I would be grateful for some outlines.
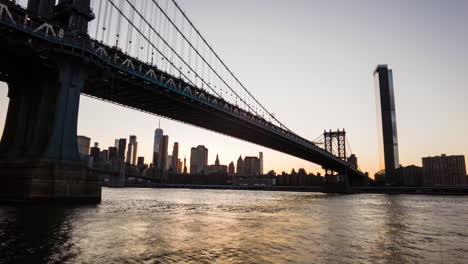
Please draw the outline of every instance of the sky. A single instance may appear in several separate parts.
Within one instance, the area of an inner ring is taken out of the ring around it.
[[[378,64],[387,64],[393,70],[400,163],[404,165],[421,165],[421,157],[444,154],[468,155],[467,121],[468,75],[468,0],[437,1],[429,0],[395,1],[367,0],[294,0],[290,1],[268,0],[233,1],[207,0],[178,0],[180,5],[221,57],[256,97],[288,127],[301,136],[313,140],[326,130],[346,129],[352,152],[357,155],[360,169],[372,174],[378,170],[377,120],[373,78],[373,71]],[[179,156],[189,159],[191,146],[204,145],[209,149],[209,163],[213,163],[217,153],[223,165],[236,160],[240,156],[252,156],[264,151],[264,171],[272,169],[278,172],[301,168],[311,172],[322,172],[319,167],[309,162],[256,145],[198,128],[82,96],[80,104],[78,134],[88,136],[103,148],[114,145],[114,139],[136,135],[139,143],[139,154],[149,162],[152,158],[153,134],[161,119],[161,127],[170,139],[169,155],[174,142],[179,142]],[[0,82],[0,134],[3,130],[8,102],[6,84]]]

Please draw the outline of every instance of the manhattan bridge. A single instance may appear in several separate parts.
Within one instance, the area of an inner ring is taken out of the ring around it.
[[[88,96],[148,113],[165,117],[260,145],[321,165],[327,172],[341,175],[341,181],[348,185],[361,185],[364,180],[364,174],[349,164],[344,153],[333,153],[329,145],[324,149],[315,141],[309,140],[293,132],[260,102],[224,62],[175,0],[26,0],[20,1],[0,0],[0,80],[8,84],[9,104],[5,126],[0,145],[0,167],[1,175],[0,199],[59,199],[100,200],[100,189],[97,178],[80,161],[77,148],[77,126],[80,95]]]

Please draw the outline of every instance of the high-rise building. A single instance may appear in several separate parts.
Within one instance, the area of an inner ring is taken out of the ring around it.
[[[232,175],[236,174],[235,173],[235,167],[234,162],[230,162],[232,163],[229,163],[228,169],[228,173]]]
[[[119,138],[118,149],[118,159],[122,161],[125,161],[125,156],[126,144],[126,140],[125,138],[121,138],[120,140]]]
[[[103,161],[107,161],[108,159],[108,150],[105,150],[101,151],[99,155],[99,159]]]
[[[158,163],[161,170],[164,174],[167,171],[168,167],[168,150],[169,136],[165,135],[163,135],[160,145],[159,154],[158,153],[159,158]]]
[[[260,161],[259,168],[259,174],[262,175],[263,175],[264,171],[263,173],[263,152],[259,152],[259,163]]]
[[[109,147],[108,155],[108,159],[111,160],[116,160],[118,157],[117,152],[117,148],[115,147]]]
[[[88,156],[90,152],[90,138],[85,136],[77,136],[78,150],[79,154],[83,156]]]
[[[175,142],[173,148],[172,155],[172,159],[170,168],[172,168],[176,173],[178,169],[178,163],[179,159],[178,156],[179,150],[179,146],[178,142]]]
[[[184,157],[183,168],[183,174],[187,174],[188,172],[186,161],[186,157]]]
[[[145,164],[144,161],[144,157],[140,157],[142,156],[138,157],[138,160],[137,165],[142,166],[146,165]]]
[[[100,154],[100,148],[98,146],[98,142],[95,142],[93,147],[90,148],[90,156],[92,156],[95,163],[96,162],[98,161],[100,157],[99,158]]]
[[[136,165],[137,154],[137,150],[138,144],[136,140],[136,136],[135,135],[131,135],[129,139],[128,148],[127,153],[126,162],[130,164]]]
[[[159,128],[155,130],[154,138],[153,155],[153,166],[158,166],[159,168],[160,164],[158,162],[160,159],[160,151],[163,135],[163,130]]]
[[[237,174],[240,175],[244,175],[244,162],[241,155],[240,155],[237,161]]]
[[[399,166],[399,158],[397,132],[395,108],[394,90],[393,81],[393,74],[391,69],[388,69],[387,65],[379,65],[374,72],[375,90],[377,106],[378,129],[379,143],[378,141],[380,158],[380,169],[385,169],[385,177],[387,185],[394,185],[399,183],[396,176],[395,171]]]
[[[201,145],[199,145],[199,146],[191,148],[190,167],[190,174],[197,174],[202,173],[204,169],[208,162],[208,150],[205,146]]]
[[[260,159],[257,157],[245,157],[244,162],[244,174],[247,175],[259,175],[260,173]]]
[[[350,157],[347,158],[348,163],[352,166],[351,167],[355,168],[356,170],[358,167],[357,162],[357,158],[355,154],[351,154]]]
[[[444,153],[440,156],[432,157],[426,157],[422,158],[423,168],[423,184],[429,186],[434,186],[438,185],[443,186],[463,186],[467,185],[467,180],[465,159],[463,155],[446,156]]]
[[[177,168],[177,172],[178,174],[182,174],[183,172],[183,164],[180,158],[179,160],[178,158],[177,165],[178,163]]]
[[[119,143],[120,139],[115,139],[115,143],[114,146],[118,151]]]

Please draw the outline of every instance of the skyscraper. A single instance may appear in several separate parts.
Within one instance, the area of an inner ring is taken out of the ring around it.
[[[264,171],[263,173],[263,152],[259,152],[259,163],[260,161],[259,168],[259,174],[262,175],[263,175]]]
[[[244,162],[244,174],[247,175],[259,175],[260,173],[260,159],[257,157],[245,157]]]
[[[239,175],[243,175],[244,173],[244,162],[241,155],[240,155],[237,161],[237,174]]]
[[[172,155],[171,168],[175,171],[177,172],[178,168],[178,160],[179,160],[178,156],[179,150],[179,146],[178,142],[175,142],[173,148]]]
[[[131,135],[129,139],[127,154],[126,162],[131,164],[136,165],[137,154],[137,150],[138,144],[136,140],[136,136],[135,135]]]
[[[168,150],[169,136],[167,135],[163,135],[160,144],[159,152],[158,157],[159,155],[158,163],[162,173],[164,173],[167,171],[168,167]]]
[[[117,154],[117,148],[115,147],[109,147],[108,158],[109,160],[113,160],[117,159],[118,155]]]
[[[95,142],[93,147],[90,148],[90,156],[94,157],[93,158],[93,161],[96,162],[99,160],[100,148],[98,146],[98,142]]]
[[[154,138],[153,155],[153,166],[160,166],[160,164],[158,162],[160,158],[160,154],[159,156],[161,144],[163,136],[163,130],[159,128],[155,130]]]
[[[121,138],[120,140],[119,138],[118,149],[118,159],[122,161],[125,161],[125,156],[126,144],[126,140],[125,138]]]
[[[374,72],[375,90],[377,106],[377,111],[379,144],[380,164],[380,169],[385,169],[385,173],[386,183],[389,185],[394,185],[399,183],[395,172],[399,165],[399,158],[397,132],[395,106],[393,80],[393,74],[391,69],[388,69],[387,65],[379,65]]]
[[[236,174],[235,173],[235,167],[234,162],[231,162],[229,165],[228,169],[228,173],[232,175]]]
[[[78,150],[80,155],[85,156],[89,155],[90,151],[90,138],[85,136],[77,136]]]
[[[191,148],[190,167],[190,174],[196,174],[201,173],[204,169],[204,168],[208,163],[208,150],[205,146],[201,145],[199,145],[199,146]]]

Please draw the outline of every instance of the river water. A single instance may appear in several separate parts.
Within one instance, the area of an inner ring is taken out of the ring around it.
[[[368,195],[331,195],[311,193],[223,190],[156,189],[143,189],[133,188],[117,189],[103,188],[103,202],[96,206],[65,207],[55,206],[0,206],[0,263],[468,263],[468,196]]]

